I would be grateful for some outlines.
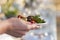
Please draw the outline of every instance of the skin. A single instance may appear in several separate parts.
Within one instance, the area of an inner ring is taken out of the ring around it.
[[[23,37],[21,36],[25,35],[25,33],[29,31],[30,30],[36,29],[40,27],[38,27],[34,24],[30,24],[30,23],[25,21],[21,19],[15,18],[11,18],[9,19],[8,19],[4,21],[0,22],[0,34],[6,33],[15,37]]]

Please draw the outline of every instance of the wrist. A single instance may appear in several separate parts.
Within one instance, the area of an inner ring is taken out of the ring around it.
[[[0,34],[4,33],[8,31],[8,28],[10,30],[11,25],[8,20],[6,20],[1,22],[0,23]]]
[[[7,33],[10,29],[11,31],[12,26],[11,22],[8,20],[4,21],[6,22],[6,29],[7,27],[6,31]]]

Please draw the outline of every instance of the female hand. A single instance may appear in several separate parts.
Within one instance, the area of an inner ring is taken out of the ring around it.
[[[16,37],[20,37],[24,35],[26,35],[24,34],[30,30],[40,28],[38,27],[34,24],[31,24],[21,19],[15,18],[11,18],[9,19],[8,20],[10,24],[10,27],[7,32],[9,34]]]

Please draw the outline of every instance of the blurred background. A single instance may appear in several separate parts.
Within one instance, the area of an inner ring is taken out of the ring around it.
[[[60,40],[60,0],[55,0],[56,9],[56,13],[57,17],[56,16],[57,24],[57,36],[58,40]]]
[[[20,8],[21,8],[25,6],[23,5],[24,3],[22,3],[23,2],[23,0],[22,1],[19,1],[19,0],[0,0],[0,21],[4,20],[11,17],[10,15],[14,15],[13,17],[17,16],[17,14],[16,13],[18,13],[19,14],[19,10],[17,9],[17,6],[20,6],[18,5],[17,4],[15,5],[15,3],[14,2],[17,2],[18,4],[21,4],[21,7]],[[56,24],[57,24],[57,40],[60,40],[60,0],[45,0],[45,1],[47,1],[47,2],[45,2],[47,4],[49,1],[51,5],[46,6],[49,7],[54,10],[56,14]],[[41,3],[42,7],[46,7],[42,5]],[[9,11],[14,10],[12,12]],[[4,35],[7,35],[7,34],[4,34]],[[7,10],[9,10],[8,12]],[[9,15],[8,13],[10,13]],[[10,40],[12,40],[11,38]],[[13,14],[10,14],[13,13]],[[10,8],[8,9],[8,8]],[[6,13],[4,14],[4,13]],[[44,0],[43,1],[44,1]],[[22,4],[21,3],[22,3]],[[53,4],[53,5],[52,5]],[[14,7],[14,8],[13,8]],[[53,15],[54,16],[54,15]]]

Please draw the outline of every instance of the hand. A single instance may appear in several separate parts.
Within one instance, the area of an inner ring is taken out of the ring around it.
[[[20,37],[24,35],[26,35],[24,34],[30,30],[35,29],[40,27],[37,27],[37,26],[33,24],[29,24],[29,23],[21,19],[15,18],[12,18],[8,19],[8,20],[11,25],[8,31],[6,32],[9,34],[16,37]]]

